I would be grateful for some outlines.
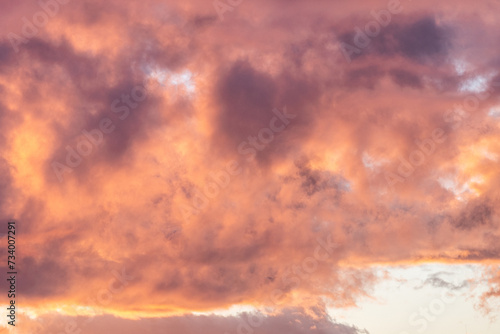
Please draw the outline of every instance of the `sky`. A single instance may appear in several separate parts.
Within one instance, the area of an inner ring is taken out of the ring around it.
[[[499,1],[359,0],[253,0],[158,0],[124,1],[70,0],[0,1],[0,233],[2,261],[0,334],[116,333],[299,334],[497,334],[500,330],[500,211],[500,58],[497,46],[500,41]],[[7,221],[16,221],[16,325],[9,324],[8,239]]]

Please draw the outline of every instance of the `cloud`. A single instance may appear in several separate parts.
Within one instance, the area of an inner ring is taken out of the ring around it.
[[[118,332],[126,334],[141,331],[146,331],[151,334],[163,333],[167,330],[174,333],[198,333],[202,331],[208,333],[219,333],[223,332],[232,333],[248,333],[259,332],[264,334],[282,332],[298,334],[303,333],[317,333],[346,334],[369,333],[365,331],[354,327],[336,323],[322,312],[318,314],[305,313],[303,309],[286,309],[276,314],[266,315],[259,313],[243,313],[233,316],[199,315],[188,315],[164,318],[123,319],[108,315],[97,316],[91,319],[83,316],[77,317],[63,316],[51,314],[32,320],[25,318],[23,325],[32,329],[34,333],[40,334],[64,331],[66,327],[77,328],[97,334],[101,333]]]
[[[422,88],[423,85],[421,81],[420,77],[413,73],[405,70],[399,69],[394,69],[390,71],[390,74],[395,83],[401,86],[401,87]]]
[[[440,273],[435,273],[431,275],[424,281],[422,285],[416,287],[416,289],[420,289],[427,285],[438,288],[445,288],[453,291],[460,290],[465,288],[469,285],[468,281],[464,281],[459,284],[455,284],[447,281],[438,276],[449,274],[450,273],[444,273],[438,272]]]
[[[497,104],[498,55],[489,49],[498,36],[495,22],[478,4],[431,4],[436,7],[405,9],[349,64],[336,46],[338,41],[352,42],[356,25],[364,23],[374,4],[341,2],[337,11],[321,0],[316,6],[295,1],[283,8],[282,2],[241,4],[220,23],[210,2],[183,3],[147,1],[131,4],[89,1],[69,4],[15,54],[7,38],[0,45],[0,90],[5,98],[0,105],[0,172],[1,213],[18,219],[23,247],[24,303],[35,309],[57,310],[57,305],[79,305],[118,315],[130,312],[160,316],[217,309],[242,304],[264,307],[273,303],[268,299],[273,291],[281,290],[280,307],[315,304],[324,298],[335,307],[354,306],[369,295],[379,280],[371,265],[428,261],[488,263],[498,261],[498,213],[493,204],[499,202],[498,119],[488,114]],[[284,108],[297,117],[251,160],[237,148],[271,124],[274,107],[282,113]],[[54,172],[53,162],[67,164],[68,151],[91,141],[83,132],[98,129],[103,119],[110,119],[116,128],[65,174],[62,183]],[[22,15],[33,14],[34,7],[18,5],[4,30],[19,32]],[[105,304],[99,301],[117,287],[114,272],[124,269],[134,278]],[[329,240],[336,246],[314,270],[310,270],[319,241]],[[488,96],[460,89],[466,81],[483,76]],[[125,102],[138,85],[155,86],[143,101]],[[95,322],[104,326],[125,326],[125,321],[105,317]],[[266,327],[292,330],[283,316]],[[302,318],[297,334],[311,328],[309,318]],[[427,284],[455,288],[435,276]],[[239,173],[225,173],[229,162],[237,162]],[[458,15],[442,15],[447,6],[457,6]],[[329,324],[331,330],[349,333],[354,330]],[[388,174],[398,181],[390,185]],[[474,19],[471,8],[481,14]]]
[[[432,58],[434,60],[446,55],[450,45],[450,36],[445,27],[438,26],[435,19],[431,17],[425,17],[405,27],[396,34],[396,38],[399,44],[399,48],[404,55],[410,58],[421,60]]]

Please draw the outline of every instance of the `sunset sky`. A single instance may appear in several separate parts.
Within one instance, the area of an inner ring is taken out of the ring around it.
[[[161,334],[500,334],[500,53],[500,1],[360,0],[207,0],[100,0],[0,0],[0,236],[3,270],[0,288],[1,334]],[[16,221],[17,309],[15,327],[8,324],[7,221]]]

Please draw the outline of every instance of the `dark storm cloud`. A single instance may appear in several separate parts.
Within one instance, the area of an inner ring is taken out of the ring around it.
[[[193,18],[192,18],[190,23],[197,29],[201,29],[206,28],[216,23],[217,21],[217,16],[213,15],[198,15]]]
[[[22,290],[23,295],[35,298],[52,297],[63,295],[67,291],[68,285],[68,274],[67,269],[56,260],[48,258],[37,260],[32,257],[25,257],[19,264],[20,267],[24,268],[25,275],[19,279],[18,287],[20,292]]]
[[[379,81],[384,75],[384,71],[376,66],[367,66],[359,69],[351,70],[346,73],[345,82],[346,86],[352,89],[356,89],[362,87],[368,89],[374,89],[376,85]]]
[[[396,17],[386,27],[382,27],[380,33],[376,36],[370,37],[369,42],[366,48],[361,48],[361,52],[351,54],[351,58],[354,63],[359,57],[368,60],[370,55],[378,55],[386,57],[394,57],[399,55],[420,63],[440,63],[444,61],[453,44],[453,31],[450,27],[446,27],[438,25],[434,16],[428,15],[406,15]],[[355,47],[359,47],[355,42],[355,38],[361,34],[355,32],[354,27],[363,27],[367,22],[357,18],[359,25],[354,25],[350,22],[343,23],[339,37],[339,41]]]
[[[277,90],[276,83],[270,75],[257,71],[246,61],[238,61],[231,66],[221,79],[217,86],[216,91],[217,97],[220,104],[220,113],[218,116],[219,127],[229,138],[233,143],[237,144],[242,141],[249,135],[255,134],[261,129],[268,126],[271,116],[272,109],[276,107],[277,99]]]
[[[477,228],[491,226],[493,223],[493,219],[495,215],[495,209],[492,205],[487,202],[476,201],[472,203],[469,203],[456,219],[452,220],[452,225],[461,230],[469,230]]]
[[[342,195],[347,189],[347,181],[340,175],[335,175],[335,174],[323,171],[310,169],[306,164],[297,161],[298,173],[301,183],[301,188],[309,197],[319,192],[329,190],[334,190],[335,194],[332,199],[339,201]]]
[[[321,94],[318,82],[305,76],[297,76],[286,68],[280,68],[281,72],[274,77],[255,68],[247,60],[240,60],[233,63],[226,71],[222,71],[221,76],[215,88],[215,97],[218,111],[215,117],[216,137],[214,141],[215,145],[222,143],[229,152],[236,153],[239,144],[247,140],[248,136],[257,136],[260,130],[270,127],[270,122],[276,115],[272,109],[282,110],[286,108],[290,114],[295,115],[285,130],[279,133],[275,133],[273,141],[264,150],[257,152],[257,159],[262,165],[267,165],[274,159],[278,159],[283,156],[309,134],[311,130],[310,126],[314,120],[316,111],[314,109]]]
[[[11,168],[13,168],[4,158],[0,157],[0,217],[6,219],[13,219],[8,212],[4,212],[4,207],[6,207],[8,203],[9,199],[12,200],[14,199],[12,195],[12,183],[13,179],[11,173]]]
[[[422,88],[422,82],[420,77],[412,72],[401,69],[393,69],[389,71],[391,77],[395,83],[402,87],[421,88]]]
[[[446,55],[451,45],[451,36],[447,29],[444,28],[437,25],[434,17],[425,17],[409,25],[403,27],[394,34],[398,42],[400,51],[406,56],[413,59],[421,61],[428,60],[434,60],[442,57]]]
[[[1,41],[0,42],[0,73],[5,73],[12,69],[10,67],[15,60],[15,53],[11,46],[7,41],[3,40]]]
[[[158,115],[159,101],[154,96],[154,91],[148,91],[146,100],[136,103],[134,107],[128,108],[127,118],[122,120],[125,112],[116,112],[112,105],[117,99],[121,100],[123,96],[130,95],[134,88],[142,85],[146,77],[141,73],[137,73],[132,70],[128,62],[121,59],[112,65],[116,69],[119,76],[119,82],[113,85],[108,85],[105,80],[100,80],[105,71],[105,58],[79,54],[65,42],[54,44],[39,39],[35,39],[26,45],[25,52],[29,53],[32,61],[38,61],[45,66],[34,71],[31,81],[26,82],[26,86],[33,89],[25,89],[24,94],[26,99],[34,103],[43,101],[46,97],[39,92],[37,87],[42,84],[57,85],[58,81],[54,77],[54,71],[59,66],[63,67],[67,80],[67,88],[72,87],[71,95],[66,94],[60,95],[61,100],[66,100],[75,112],[70,114],[68,119],[53,120],[53,125],[58,135],[58,143],[52,156],[48,159],[47,176],[49,180],[55,180],[54,173],[50,163],[54,161],[64,163],[67,153],[66,146],[76,147],[78,140],[82,138],[82,130],[91,131],[99,128],[99,123],[106,118],[111,119],[116,129],[104,139],[103,144],[94,148],[95,153],[89,158],[85,159],[75,175],[85,175],[95,162],[111,163],[122,158],[133,143],[138,140],[147,138],[147,133],[162,124],[164,120]],[[115,106],[123,107],[125,103],[121,102]],[[58,90],[53,92],[58,95]]]

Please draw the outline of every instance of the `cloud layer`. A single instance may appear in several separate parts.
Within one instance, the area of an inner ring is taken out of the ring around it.
[[[235,318],[180,316],[186,312],[215,310],[241,304],[276,308],[300,306],[313,309],[326,299],[328,306],[348,307],[369,294],[380,278],[371,269],[372,265],[430,262],[498,264],[499,140],[500,58],[492,45],[500,38],[493,12],[498,2],[401,2],[399,11],[370,38],[365,26],[390,5],[386,2],[262,2],[243,2],[220,18],[211,2],[144,1],[131,3],[90,1],[59,3],[57,12],[28,39],[24,33],[43,9],[35,2],[16,4],[3,0],[2,29],[6,33],[0,43],[0,90],[4,98],[0,104],[0,217],[18,220],[22,301],[40,315],[57,309],[61,305],[79,305],[122,317],[179,316],[171,318],[143,320],[153,334],[168,325],[173,332],[224,331],[238,322]],[[286,311],[266,318],[261,332],[327,333],[356,333],[356,329],[328,321],[323,329],[304,312]],[[91,333],[136,331],[128,322],[105,315],[93,320]],[[499,296],[494,278],[488,297]],[[340,45],[356,48],[347,58]],[[47,317],[50,323],[68,315],[64,313]],[[357,42],[368,36],[370,42],[363,48]],[[46,333],[60,328],[44,327]]]

